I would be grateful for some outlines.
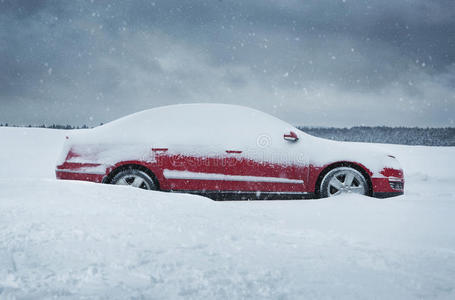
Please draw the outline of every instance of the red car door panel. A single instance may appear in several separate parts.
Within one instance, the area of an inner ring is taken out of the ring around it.
[[[306,173],[306,169],[305,165],[302,166],[283,164],[267,161],[263,161],[238,155],[231,155],[226,157],[225,170],[226,177],[223,186],[225,190],[238,191],[281,192],[304,192],[304,176]]]

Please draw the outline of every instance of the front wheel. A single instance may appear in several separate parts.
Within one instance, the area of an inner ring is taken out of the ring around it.
[[[112,180],[111,179],[111,184],[121,185],[125,185],[129,186],[143,189],[148,190],[156,190],[156,186],[154,183],[152,178],[146,173],[140,170],[136,169],[125,169],[114,176]]]
[[[358,171],[352,168],[348,167],[338,167],[328,172],[324,177],[321,183],[320,190],[320,195],[322,198],[336,196],[336,195],[345,194],[355,193],[356,194],[367,195],[369,190],[367,182],[364,176]]]

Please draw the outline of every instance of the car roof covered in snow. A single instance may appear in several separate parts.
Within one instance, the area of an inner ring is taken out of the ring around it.
[[[82,133],[76,137],[75,141],[94,143],[104,142],[113,143],[151,143],[158,145],[167,146],[171,144],[186,144],[201,145],[205,144],[216,145],[245,146],[254,144],[261,135],[265,135],[272,140],[276,139],[282,141],[282,137],[286,130],[296,130],[293,126],[277,118],[254,109],[237,105],[197,103],[199,104],[189,104],[173,105],[154,108],[132,114]]]

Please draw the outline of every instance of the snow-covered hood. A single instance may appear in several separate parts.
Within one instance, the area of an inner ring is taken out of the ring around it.
[[[333,141],[308,135],[304,133],[304,137],[303,141],[305,145],[305,152],[308,156],[309,164],[316,166],[323,166],[338,162],[355,162],[362,165],[371,171],[374,177],[381,177],[381,171],[385,168],[397,169],[400,170],[401,166],[397,159],[393,155],[382,150],[373,144],[352,142],[347,142]]]

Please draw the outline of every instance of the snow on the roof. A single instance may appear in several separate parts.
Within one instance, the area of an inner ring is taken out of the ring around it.
[[[167,147],[171,145],[209,145],[215,147],[245,148],[257,145],[258,139],[264,135],[271,147],[277,147],[283,145],[283,134],[290,130],[297,130],[291,125],[277,118],[254,109],[236,105],[220,104],[181,104],[154,108],[135,113],[90,130],[81,132],[72,137],[73,142],[84,143],[144,143]]]

